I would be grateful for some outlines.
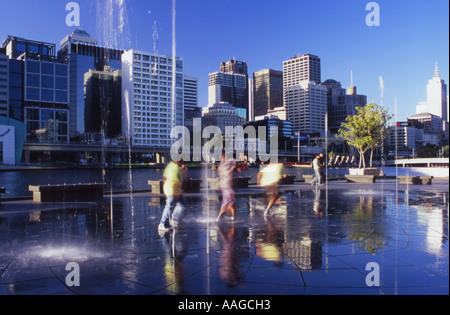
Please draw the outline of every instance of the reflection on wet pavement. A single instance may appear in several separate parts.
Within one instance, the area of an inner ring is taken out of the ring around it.
[[[212,194],[188,198],[187,214],[178,230],[162,233],[158,232],[157,227],[163,208],[163,200],[143,194],[113,196],[112,202],[106,197],[104,202],[54,205],[38,205],[25,201],[3,203],[0,208],[0,294],[155,294],[212,295],[235,294],[268,295],[317,294],[448,294],[449,277],[448,268],[448,189],[435,185],[426,189],[395,190],[395,185],[354,185],[349,189],[343,189],[338,182],[317,190],[305,185],[283,191],[283,201],[273,208],[273,216],[264,218],[265,199],[262,194],[237,194],[237,220],[214,222],[220,207],[220,195]],[[68,262],[76,262],[80,267],[80,287],[69,287],[66,283]],[[370,271],[365,268],[372,261],[379,265],[380,286],[368,286],[366,280]]]

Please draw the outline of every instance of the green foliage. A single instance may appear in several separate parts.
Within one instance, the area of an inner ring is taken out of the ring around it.
[[[347,140],[348,144],[356,148],[360,155],[360,169],[362,164],[365,169],[365,160],[364,155],[370,148],[371,152],[371,156],[370,167],[372,167],[372,160],[373,150],[377,147],[381,146],[389,131],[387,124],[392,117],[392,115],[388,115],[387,110],[385,110],[374,102],[363,107],[356,107],[357,111],[357,114],[352,116],[348,116],[339,131],[340,136]]]

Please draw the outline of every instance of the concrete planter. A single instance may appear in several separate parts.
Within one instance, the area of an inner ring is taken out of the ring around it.
[[[91,201],[102,199],[104,195],[105,183],[95,183],[91,184],[71,184],[57,185],[37,186],[29,185],[29,191],[33,192],[33,202],[68,202]]]
[[[380,169],[376,168],[367,168],[363,169],[351,168],[349,170],[349,175],[353,176],[360,175],[364,175],[379,176],[380,174]]]

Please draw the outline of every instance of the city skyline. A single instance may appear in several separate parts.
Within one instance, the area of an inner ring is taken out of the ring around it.
[[[367,95],[367,101],[382,104],[390,113],[395,114],[395,98],[398,102],[397,113],[399,121],[415,114],[416,105],[426,98],[426,84],[433,75],[436,61],[443,81],[448,82],[448,2],[439,0],[431,3],[423,1],[395,1],[376,1],[380,8],[380,26],[368,26],[366,22],[368,1],[353,0],[345,1],[317,1],[311,4],[300,1],[283,1],[274,6],[270,1],[215,1],[194,0],[176,2],[176,55],[183,57],[185,64],[185,73],[198,78],[200,108],[208,105],[208,74],[220,70],[220,63],[234,58],[247,62],[249,77],[255,72],[266,68],[282,70],[283,62],[299,54],[313,54],[319,56],[322,62],[322,81],[333,79],[342,83],[343,87],[350,86],[352,71],[354,83],[360,93]],[[80,27],[99,40],[98,44],[109,48],[132,49],[157,52],[170,55],[172,51],[172,1],[149,1],[99,0],[94,3],[85,0],[77,1],[80,7]],[[59,41],[76,28],[67,26],[65,20],[69,12],[64,9],[68,1],[45,0],[38,3],[29,0],[10,3],[4,6],[4,18],[0,23],[0,37],[5,38],[10,35],[56,43],[59,50]],[[380,76],[383,83],[383,100],[381,100]],[[21,19],[14,18],[20,13]]]

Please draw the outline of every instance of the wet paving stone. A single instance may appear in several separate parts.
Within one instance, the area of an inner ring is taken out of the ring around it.
[[[157,228],[165,202],[145,193],[114,195],[98,202],[47,204],[38,204],[31,201],[13,201],[1,203],[0,212],[0,295],[7,295],[234,295],[335,295],[358,294],[367,295],[420,294],[448,294],[449,275],[448,270],[448,182],[436,182],[426,187],[410,187],[397,190],[393,181],[387,180],[381,183],[356,185],[336,181],[318,189],[302,183],[280,189],[285,202],[274,207],[274,216],[264,218],[265,198],[256,187],[237,191],[237,217],[233,222],[227,218],[218,223],[214,221],[220,208],[220,195],[213,192],[188,197],[187,211],[180,228],[161,234]],[[80,286],[68,286],[67,279],[70,273],[66,266],[73,261],[79,266]],[[377,263],[379,285],[368,286],[367,279],[371,270],[366,267],[371,263]]]

